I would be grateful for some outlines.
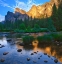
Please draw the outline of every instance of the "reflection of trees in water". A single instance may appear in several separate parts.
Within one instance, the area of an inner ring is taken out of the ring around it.
[[[52,56],[56,57],[61,63],[62,61],[62,46],[58,46],[53,44],[43,44],[38,46],[42,47],[40,48],[42,49],[43,48],[45,52],[49,54],[50,52],[51,56]],[[50,51],[48,53],[47,50],[49,50],[45,48],[50,47]],[[45,49],[46,49],[46,50],[45,51]]]
[[[25,45],[23,48],[26,50],[33,50],[33,46],[31,45]]]
[[[58,45],[60,46],[54,44],[50,44],[44,43],[43,44],[39,44],[38,47],[39,48],[49,55],[56,57],[61,63],[62,61],[62,46]]]
[[[51,48],[51,55],[53,55],[57,58],[58,58],[61,63],[62,61],[62,46],[60,46],[54,45],[56,46],[52,45]]]

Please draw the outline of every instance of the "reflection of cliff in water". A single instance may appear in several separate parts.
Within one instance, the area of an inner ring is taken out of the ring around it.
[[[32,42],[32,45],[21,46],[23,47],[19,46],[18,44],[17,47],[18,49],[21,48],[21,49],[25,49],[25,50],[33,50],[33,52],[36,52],[36,51],[43,52],[43,53],[47,53],[48,55],[53,56],[58,59],[60,62],[62,62],[62,50],[61,50],[62,49],[62,46],[57,46],[57,45],[54,45],[49,43],[49,44],[38,44],[39,42],[36,40]],[[33,46],[32,46],[33,45]]]
[[[62,61],[62,49],[61,51],[62,47],[62,46],[59,46],[51,44],[38,44],[38,41],[33,41],[32,45],[33,43],[33,52],[38,51],[45,53],[49,54],[48,55],[56,57],[61,63]]]

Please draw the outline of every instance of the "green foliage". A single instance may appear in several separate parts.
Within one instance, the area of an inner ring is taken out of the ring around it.
[[[37,29],[41,28],[40,27],[38,24],[34,24],[34,28]]]
[[[40,43],[49,43],[53,40],[52,36],[48,35],[43,35],[45,36],[38,36],[37,39],[39,42]]]
[[[25,30],[26,28],[25,24],[23,23],[21,24],[20,25],[20,30]]]
[[[51,33],[50,35],[53,37],[55,41],[62,41],[62,33]]]
[[[54,4],[53,8],[52,17],[51,15],[54,25],[58,31],[61,31],[62,29],[62,3],[60,3],[58,7],[58,9],[57,9],[55,4]]]
[[[32,42],[34,39],[34,37],[32,36],[26,36],[24,37],[23,38],[23,43],[27,45],[32,44]]]
[[[56,31],[56,29],[53,23],[53,20],[50,18],[47,19],[46,27],[51,31]]]

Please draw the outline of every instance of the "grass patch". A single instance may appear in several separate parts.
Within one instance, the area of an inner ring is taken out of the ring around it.
[[[23,43],[27,45],[32,44],[32,42],[34,39],[34,37],[32,36],[26,36],[24,37],[23,38]]]
[[[48,35],[43,35],[45,36],[38,36],[37,39],[39,42],[40,43],[47,43],[52,41],[53,40],[52,36]]]
[[[62,41],[62,33],[51,33],[50,35],[53,37],[55,41]]]

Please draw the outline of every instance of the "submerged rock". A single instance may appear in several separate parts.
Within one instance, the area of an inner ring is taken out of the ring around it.
[[[40,59],[39,57],[38,59]]]
[[[42,56],[43,55],[39,56],[42,57]]]
[[[37,54],[37,52],[35,52],[33,53]]]
[[[49,61],[45,60],[43,61],[46,63]]]
[[[47,53],[44,53],[44,55],[47,55]]]
[[[4,52],[3,55],[6,55],[10,52]]]
[[[36,61],[33,61],[33,63],[36,63]]]
[[[1,46],[0,46],[1,49],[3,47]]]
[[[19,52],[20,52],[23,50],[21,49],[16,50]]]
[[[6,46],[2,45],[0,46],[4,47]]]
[[[0,45],[0,48],[6,47],[4,45]]]
[[[34,53],[31,53],[31,55],[34,55]]]
[[[50,58],[49,54],[48,57]]]
[[[1,58],[0,62],[4,62],[6,60],[2,59]]]
[[[24,43],[19,43],[20,46],[24,46]]]
[[[27,61],[30,61],[30,58],[27,58]]]
[[[59,61],[56,59],[53,61],[56,63]]]
[[[7,39],[7,41],[12,41],[12,39]]]

